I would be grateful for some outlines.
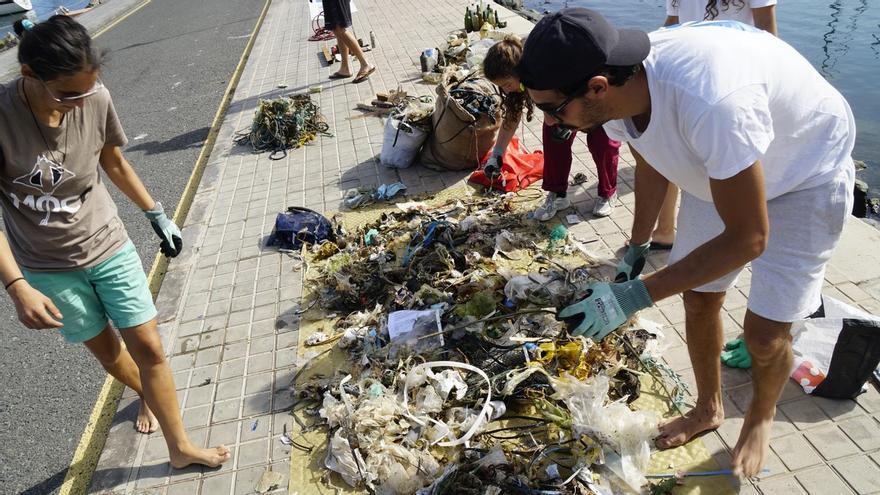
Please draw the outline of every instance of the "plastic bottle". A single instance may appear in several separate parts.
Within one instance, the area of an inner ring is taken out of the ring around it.
[[[492,29],[491,25],[487,22],[484,22],[481,27],[480,30],[480,39],[484,39],[487,38]]]
[[[376,48],[377,44],[376,42],[376,38],[372,30],[370,33],[369,33],[371,46],[372,48]]]

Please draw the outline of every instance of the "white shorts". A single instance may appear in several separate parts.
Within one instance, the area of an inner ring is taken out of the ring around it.
[[[748,299],[748,309],[760,316],[777,322],[790,322],[807,317],[820,307],[825,268],[840,237],[847,217],[853,207],[854,167],[849,163],[829,182],[809,189],[788,193],[768,201],[770,233],[767,248],[760,257],[752,261],[751,287]],[[713,204],[697,198],[683,191],[674,246],[667,263],[671,265],[721,233],[724,226]],[[714,281],[692,290],[699,292],[724,292],[735,285],[742,267]]]

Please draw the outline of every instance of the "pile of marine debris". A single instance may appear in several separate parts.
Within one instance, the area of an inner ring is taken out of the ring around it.
[[[655,324],[637,319],[600,342],[569,335],[554,310],[583,297],[588,283],[596,278],[597,258],[561,225],[551,227],[527,219],[521,194],[398,204],[375,220],[340,233],[336,241],[313,246],[306,263],[307,307],[325,317],[325,330],[311,335],[304,345],[327,349],[304,365],[293,385],[301,431],[327,430],[325,467],[351,485],[377,494],[603,494],[639,492],[646,483],[645,473],[650,457],[649,441],[656,435],[657,413],[632,410],[629,405],[640,393],[640,375],[651,373],[663,382],[654,358],[662,335]],[[334,374],[310,375],[302,372],[330,350],[345,353]]]

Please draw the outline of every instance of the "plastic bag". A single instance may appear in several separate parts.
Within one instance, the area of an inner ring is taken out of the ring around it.
[[[491,181],[486,176],[482,168],[472,173],[468,181],[507,192],[515,192],[526,188],[538,180],[543,178],[544,162],[543,152],[539,150],[529,153],[520,149],[518,137],[514,136],[506,149],[502,159],[501,177]],[[489,157],[488,153],[480,162],[484,164]]]
[[[413,163],[428,135],[424,130],[408,125],[393,117],[389,117],[386,121],[385,125],[382,149],[380,155],[380,162],[387,167],[396,168],[408,168]]]

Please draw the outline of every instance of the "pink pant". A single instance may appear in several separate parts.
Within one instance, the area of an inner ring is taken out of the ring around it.
[[[566,192],[572,163],[572,144],[577,133],[573,131],[570,138],[565,142],[558,142],[553,139],[553,132],[556,127],[543,124],[544,165],[543,182],[542,188],[546,191],[560,193]],[[598,194],[605,198],[609,198],[616,193],[617,172],[620,142],[609,139],[603,128],[599,127],[587,135],[588,148],[597,166],[598,184]]]

